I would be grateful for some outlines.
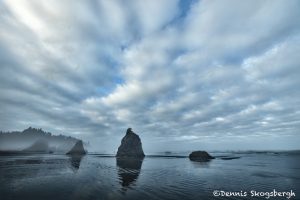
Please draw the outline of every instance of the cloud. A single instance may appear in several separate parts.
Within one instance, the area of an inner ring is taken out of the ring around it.
[[[0,129],[5,130],[23,129],[29,126],[41,127],[56,134],[74,135],[90,142],[92,151],[101,151],[114,152],[127,127],[131,127],[141,135],[146,152],[161,150],[187,150],[203,148],[212,149],[254,149],[256,144],[259,148],[296,148],[294,141],[299,141],[300,116],[299,87],[299,48],[300,38],[299,9],[300,5],[298,1],[223,1],[141,1],[137,0],[126,3],[118,0],[85,2],[57,1],[1,1],[0,28],[0,61],[1,65],[0,82]],[[270,141],[269,145],[262,145],[265,140]],[[275,140],[281,137],[281,142]]]

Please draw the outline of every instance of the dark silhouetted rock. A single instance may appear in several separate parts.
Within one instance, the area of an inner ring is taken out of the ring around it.
[[[131,128],[128,128],[126,134],[123,138],[117,152],[117,157],[128,157],[141,158],[145,157],[145,155],[142,148],[142,144],[140,139],[138,135],[133,132]]]
[[[38,139],[40,140],[35,141],[31,146],[27,148],[22,150],[22,152],[35,153],[49,153],[49,147],[48,142],[42,139]]]
[[[86,151],[84,149],[82,140],[78,140],[69,152],[65,153],[68,155],[81,155],[86,154]]]
[[[189,155],[189,159],[192,161],[204,162],[208,161],[212,159],[213,159],[215,158],[210,155],[205,151],[195,151],[193,152]]]

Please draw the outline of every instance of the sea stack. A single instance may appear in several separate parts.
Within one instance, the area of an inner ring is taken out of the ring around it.
[[[144,158],[145,156],[145,155],[142,148],[142,144],[139,136],[133,132],[131,128],[128,128],[126,132],[126,134],[122,139],[121,144],[118,149],[116,157],[123,157],[140,158]]]
[[[210,155],[205,151],[195,151],[193,152],[189,155],[189,159],[192,161],[204,162],[211,161],[209,160],[213,159],[215,158]]]
[[[82,140],[78,140],[69,152],[65,153],[68,155],[82,155],[86,154],[86,151],[84,149]]]

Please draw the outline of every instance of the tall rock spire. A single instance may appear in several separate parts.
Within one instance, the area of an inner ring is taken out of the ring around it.
[[[121,144],[118,149],[117,155],[115,156],[120,157],[130,157],[139,158],[143,158],[145,155],[142,148],[142,144],[139,136],[133,132],[131,128],[128,128],[126,132],[126,134],[123,138],[121,142]]]

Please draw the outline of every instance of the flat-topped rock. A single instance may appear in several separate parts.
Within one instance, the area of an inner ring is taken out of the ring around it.
[[[116,157],[128,157],[141,158],[145,157],[145,155],[142,148],[142,144],[139,136],[133,132],[131,128],[128,128],[126,132],[126,134],[122,139],[121,144],[118,149]]]
[[[194,151],[189,155],[189,159],[192,161],[205,162],[212,160],[210,159],[214,159],[214,157],[210,155],[205,151]]]

